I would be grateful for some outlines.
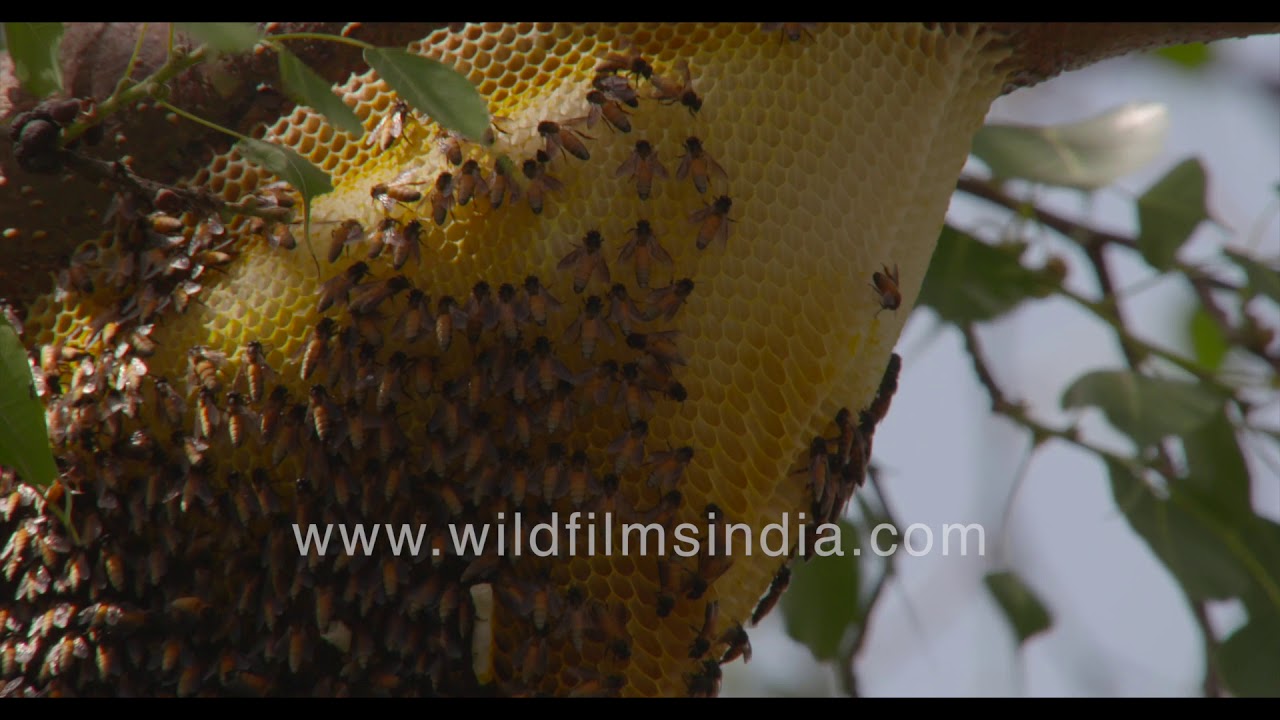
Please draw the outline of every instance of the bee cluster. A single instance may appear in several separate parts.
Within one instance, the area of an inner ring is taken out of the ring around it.
[[[267,340],[250,340],[231,353],[202,346],[169,349],[186,367],[154,373],[152,328],[167,313],[183,312],[247,241],[293,250],[291,194],[267,185],[249,203],[255,215],[233,230],[208,212],[190,229],[173,208],[149,213],[126,197],[113,216],[113,243],[81,252],[61,280],[61,289],[115,304],[98,318],[84,347],[48,344],[33,359],[62,473],[49,502],[71,501],[78,544],[46,513],[41,499],[8,476],[0,478],[0,537],[10,538],[0,557],[0,596],[18,599],[0,610],[0,694],[536,695],[564,688],[576,695],[622,694],[637,630],[677,611],[704,619],[684,633],[695,672],[683,676],[691,696],[717,695],[723,663],[752,656],[743,624],[721,624],[713,585],[734,563],[730,556],[658,557],[656,584],[636,584],[640,610],[581,570],[592,562],[529,556],[533,526],[574,511],[612,514],[612,525],[659,523],[669,532],[680,516],[730,522],[718,506],[690,507],[680,489],[698,451],[692,446],[654,447],[649,422],[685,401],[678,320],[697,283],[681,274],[648,219],[639,216],[621,240],[593,230],[568,241],[552,275],[476,279],[465,293],[446,293],[419,280],[425,237],[460,207],[484,197],[493,209],[525,199],[536,214],[564,185],[549,172],[556,159],[592,157],[579,126],[630,132],[643,80],[654,86],[649,98],[696,113],[703,107],[685,64],[667,78],[636,53],[612,53],[601,62],[587,92],[588,116],[537,124],[543,147],[518,164],[502,157],[485,169],[460,138],[446,133],[435,145],[453,169],[421,183],[403,175],[369,189],[380,218],[368,227],[351,217],[332,229],[312,324],[298,352],[273,368]],[[836,517],[862,479],[874,430],[896,385],[896,356],[876,401],[856,419],[842,411],[834,438],[816,438],[805,470],[820,521]],[[360,523],[429,528],[421,554],[299,554],[293,528]],[[671,175],[653,144],[642,138],[614,173],[645,200]],[[689,216],[689,240],[700,250],[728,243],[732,200],[723,193]],[[674,176],[703,194],[729,177],[696,136],[687,138]],[[509,532],[480,553],[456,553],[447,528],[505,522]],[[383,151],[399,140],[413,113],[398,102],[370,138]],[[790,578],[785,565],[750,618],[754,625],[772,608]],[[655,265],[671,270],[667,285],[653,286]],[[523,516],[523,537],[509,531],[515,513]]]

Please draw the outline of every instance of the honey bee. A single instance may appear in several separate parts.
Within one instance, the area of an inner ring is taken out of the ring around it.
[[[370,253],[365,257],[369,260],[377,259],[389,247],[402,244],[403,227],[399,220],[389,216],[384,216],[377,227],[369,236],[371,243]]]
[[[309,394],[309,403],[307,409],[307,421],[311,424],[317,438],[323,443],[327,443],[331,439],[336,428],[339,411],[334,407],[324,386],[320,385],[313,385]]]
[[[581,396],[584,409],[603,406],[610,402],[619,376],[619,368],[617,362],[613,360],[606,360],[598,366],[585,372],[582,377]]]
[[[773,579],[767,593],[757,604],[751,616],[751,626],[756,626],[774,607],[789,585],[791,577],[791,570],[789,566],[783,565]]]
[[[861,435],[852,418],[852,414],[848,408],[842,408],[838,412],[835,419],[838,431],[838,435],[830,441],[836,446],[835,455],[841,467],[847,466],[854,458],[856,452],[860,456],[863,452],[861,448]]]
[[[535,340],[534,349],[534,365],[532,369],[538,384],[544,392],[551,392],[556,386],[557,381],[561,381],[573,383],[575,378],[558,358],[554,355],[550,341],[544,336],[540,336]]]
[[[260,417],[260,429],[262,438],[266,441],[272,440],[279,425],[279,421],[289,397],[287,387],[280,385],[275,387],[266,402]]]
[[[586,301],[583,311],[568,328],[565,335],[565,342],[580,342],[582,354],[585,359],[589,359],[594,352],[598,342],[603,335],[611,342],[615,337],[612,329],[604,320],[604,304],[599,296],[590,296]]]
[[[638,333],[632,333],[627,336],[627,345],[633,349],[641,350],[646,353],[649,364],[654,365],[665,375],[669,375],[670,371],[669,366],[673,364],[685,365],[686,363],[680,355],[676,342],[678,331],[671,330],[644,334]],[[646,361],[641,361],[642,370]]]
[[[193,389],[199,387],[215,393],[221,390],[221,385],[217,378],[217,374],[227,360],[226,355],[212,350],[204,346],[194,346],[188,352],[188,373],[187,382],[189,387]]]
[[[597,602],[591,605],[589,612],[593,627],[595,640],[608,640],[608,652],[622,660],[630,659],[631,651],[631,637],[627,627],[630,617],[630,612],[625,605],[620,604],[614,605],[611,611],[602,603]]]
[[[682,180],[687,176],[691,176],[695,186],[699,193],[707,192],[709,178],[714,175],[723,180],[727,178],[727,173],[704,148],[699,138],[691,136],[683,142],[687,152],[681,156],[681,161],[676,173],[677,178]]]
[[[458,206],[466,206],[474,196],[487,196],[490,189],[481,172],[478,162],[473,159],[468,159],[463,165],[456,179],[456,197]]]
[[[727,216],[732,206],[732,200],[726,196],[720,196],[711,204],[690,214],[688,219],[692,223],[701,223],[696,243],[698,249],[703,250],[713,241],[717,241],[723,244],[727,243],[730,222],[735,222]]]
[[[610,275],[602,249],[603,238],[597,230],[590,230],[586,234],[581,245],[574,245],[575,249],[559,261],[557,269],[572,268],[574,292],[581,293],[594,277],[604,284],[610,283]]]
[[[492,208],[497,209],[504,203],[504,197],[509,197],[513,203],[518,201],[521,196],[521,189],[515,179],[515,171],[512,161],[507,156],[502,156],[495,163],[493,174],[490,178],[488,184],[489,188],[488,197]]]
[[[566,592],[565,603],[566,607],[562,616],[561,625],[566,628],[571,642],[579,653],[582,649],[589,622],[586,611],[586,600],[582,588],[577,585],[571,585]]]
[[[603,93],[607,99],[635,108],[639,107],[639,96],[637,91],[626,78],[615,75],[602,75],[598,74],[593,79],[592,83],[595,90]]]
[[[686,107],[691,115],[695,115],[701,109],[702,100],[693,89],[692,85],[690,69],[687,61],[682,60],[676,68],[680,79],[674,80],[655,74],[651,79],[656,91],[651,96],[664,104],[672,104],[677,102]]]
[[[165,420],[171,425],[180,425],[185,411],[185,404],[183,400],[164,377],[156,377],[155,382],[156,403],[161,409]]]
[[[780,22],[768,22],[761,24],[762,29],[768,32],[780,31],[784,37],[792,42],[796,42],[800,40],[803,35],[813,39],[811,31],[816,30],[818,23],[808,22],[790,22],[786,23]]]
[[[431,331],[432,325],[429,297],[420,290],[413,287],[407,297],[406,310],[398,317],[392,332],[409,343],[415,340],[420,334]]]
[[[246,405],[242,396],[235,391],[227,393],[227,427],[232,446],[238,448],[243,442],[246,429],[257,426],[253,422],[252,412]]]
[[[321,319],[313,330],[311,336],[303,347],[301,366],[301,374],[303,379],[309,378],[320,364],[328,359],[331,350],[330,342],[335,330],[335,321],[331,318],[326,317]]]
[[[867,444],[867,452],[870,453],[871,438],[876,427],[887,415],[893,395],[896,393],[901,366],[901,357],[896,353],[892,353],[872,404],[860,414],[859,429]]]
[[[634,422],[652,412],[653,408],[653,400],[648,387],[643,379],[639,365],[633,361],[623,365],[621,369],[621,377],[619,381],[619,395],[623,400],[629,420]]]
[[[646,201],[650,196],[654,177],[666,179],[669,173],[659,160],[656,152],[648,141],[640,140],[635,145],[633,153],[615,170],[615,177],[626,177],[635,179],[639,198]]]
[[[548,504],[552,503],[561,496],[568,479],[568,465],[566,461],[566,449],[561,443],[552,443],[547,446],[546,459],[541,472],[541,491],[544,501]]]
[[[571,398],[574,388],[570,382],[561,379],[552,394],[544,415],[544,423],[548,433],[555,433],[559,428],[566,427],[571,423],[574,413],[574,408]]]
[[[570,154],[584,161],[589,160],[590,154],[585,145],[580,138],[593,139],[577,131],[552,121],[541,121],[537,127],[537,132],[544,138],[546,156],[553,157],[557,149],[564,153]]]
[[[422,183],[401,183],[392,181],[392,183],[377,183],[371,188],[370,195],[374,202],[382,206],[385,212],[390,212],[397,202],[402,203],[415,203],[422,199],[422,193],[411,186]]]
[[[366,234],[363,225],[355,219],[347,219],[340,222],[330,235],[330,242],[327,254],[328,262],[332,263],[336,262],[347,245],[364,241]]]
[[[809,461],[804,471],[807,478],[807,485],[814,499],[814,513],[819,517],[827,517],[835,494],[833,484],[830,477],[830,459],[826,440],[821,437],[816,437],[812,440],[809,452]]]
[[[375,128],[366,136],[365,145],[376,145],[380,152],[386,152],[402,135],[406,121],[413,118],[410,106],[405,101],[396,101],[392,107],[389,113],[381,119]]]
[[[271,247],[279,249],[292,250],[296,248],[297,242],[288,225],[284,223],[279,223],[272,226],[268,234],[268,242]]]
[[[653,262],[658,262],[670,266],[673,262],[672,258],[657,240],[648,221],[641,219],[629,232],[631,238],[620,252],[618,262],[634,262],[637,284],[642,288],[648,288]]]
[[[594,491],[597,487],[594,474],[591,470],[588,457],[584,451],[575,451],[570,459],[568,477],[568,488],[567,492],[571,502],[576,507],[581,507],[585,502],[588,492]]]
[[[530,485],[529,460],[528,454],[523,450],[518,450],[512,456],[509,465],[509,473],[506,478],[504,484],[506,495],[517,506],[522,506],[528,493]],[[527,447],[528,443],[522,439],[523,444]]]
[[[647,79],[651,79],[653,75],[653,67],[638,53],[630,52],[626,54],[611,52],[595,67],[595,72],[602,75],[624,72],[630,73],[632,76]]]
[[[628,431],[612,442],[608,448],[608,453],[616,458],[614,465],[615,472],[621,473],[629,467],[638,467],[644,464],[645,451],[644,443],[648,436],[648,423],[642,420],[638,420],[633,422]]]
[[[652,468],[646,483],[651,487],[658,487],[661,492],[668,492],[676,488],[682,475],[695,454],[691,446],[683,446],[674,450],[666,451],[654,454],[647,465]]]
[[[610,307],[608,314],[609,319],[625,334],[629,334],[634,329],[643,322],[649,319],[647,313],[641,311],[630,297],[625,286],[621,284],[614,284],[609,293]]]
[[[544,198],[547,193],[563,189],[563,182],[546,172],[546,165],[550,162],[550,158],[544,150],[538,150],[535,160],[531,159],[524,162],[522,166],[522,172],[529,181],[525,194],[530,207],[535,214],[541,214],[544,206]]]
[[[100,249],[95,245],[91,245],[86,248],[74,254],[65,273],[66,283],[60,281],[59,285],[68,285],[83,294],[92,294],[94,290],[93,275],[92,271],[100,256]]]
[[[732,565],[734,561],[732,556],[726,553],[716,553],[711,551],[710,542],[698,556],[697,567],[690,575],[686,584],[686,598],[694,600],[701,598],[714,582],[722,576]],[[708,535],[714,534],[716,538],[728,543],[725,531],[726,525],[723,512],[713,503],[706,506],[706,514],[709,518]]]
[[[615,129],[629,133],[632,127],[628,113],[623,109],[622,104],[601,90],[594,89],[588,92],[586,98],[590,106],[588,114],[584,119],[588,129],[593,128],[602,118],[611,130]]]
[[[690,647],[689,658],[696,659],[703,657],[710,649],[712,645],[712,640],[718,620],[718,601],[711,601],[706,604],[704,612],[704,621],[702,626]]]
[[[368,266],[365,262],[361,261],[353,264],[340,274],[334,276],[322,284],[317,310],[322,313],[338,302],[347,303],[351,291],[370,271]]]
[[[496,325],[498,318],[497,313],[490,295],[491,291],[489,284],[484,281],[479,281],[474,286],[465,306],[459,314],[459,318],[464,323],[464,331],[468,339],[474,346],[479,340],[482,331],[491,329]]]
[[[434,222],[442,227],[456,201],[454,194],[454,179],[452,173],[444,172],[437,177],[434,190],[431,195],[432,215]]]
[[[708,698],[717,696],[720,692],[722,673],[718,663],[714,660],[704,660],[701,671],[692,675],[686,675],[690,697],[704,697]]]
[[[529,317],[529,306],[518,298],[515,286],[505,282],[498,290],[497,320],[503,336],[507,339],[513,341],[519,337],[519,323],[523,322]]]
[[[205,387],[198,392],[197,403],[197,421],[195,431],[196,436],[208,439],[212,439],[221,422],[220,412],[216,404],[216,398],[214,392]]]
[[[463,161],[463,153],[460,136],[451,131],[446,131],[445,135],[437,141],[437,147],[444,155],[449,163],[455,166],[461,165]]]
[[[408,361],[406,356],[403,352],[397,351],[390,357],[378,383],[376,406],[379,412],[384,412],[393,404],[399,401],[401,394],[401,387],[403,371]]]
[[[382,303],[411,287],[409,280],[401,273],[384,280],[355,288],[354,296],[349,303],[349,308],[353,314],[367,315],[376,311]]]
[[[434,390],[435,380],[439,373],[439,358],[434,356],[415,356],[412,361],[412,368],[414,388],[421,395],[428,395]]]
[[[457,302],[450,296],[442,296],[438,302],[436,315],[434,323],[434,329],[437,342],[442,352],[447,352],[451,345],[454,328],[454,313],[457,309]]]
[[[900,307],[902,299],[899,284],[898,266],[894,263],[893,270],[889,269],[887,265],[882,265],[883,272],[873,272],[871,285],[876,294],[880,307],[876,313],[877,317],[882,310],[895,310]]]
[[[548,643],[546,637],[530,637],[524,644],[520,652],[521,670],[521,680],[525,683],[531,683],[535,678],[542,677],[546,674],[548,662]]]
[[[651,291],[648,300],[650,309],[644,320],[653,320],[660,317],[668,321],[673,319],[694,289],[694,283],[690,278],[685,278],[664,288],[657,288]]]
[[[274,372],[267,364],[265,350],[259,341],[254,340],[246,344],[243,351],[244,361],[238,374],[244,378],[249,400],[253,402],[260,402],[263,398],[265,383],[274,378]]]

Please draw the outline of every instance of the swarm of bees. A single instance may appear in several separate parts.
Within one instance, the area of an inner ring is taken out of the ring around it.
[[[613,522],[673,525],[681,512],[706,514],[715,533],[734,520],[717,507],[689,508],[681,491],[700,448],[657,446],[648,435],[652,417],[686,400],[678,319],[699,286],[674,266],[673,243],[726,248],[734,220],[725,171],[698,136],[684,139],[673,178],[712,200],[688,216],[684,238],[639,216],[619,238],[594,230],[562,240],[556,276],[490,277],[451,294],[413,280],[432,230],[482,198],[494,209],[524,200],[536,214],[564,190],[554,164],[592,160],[589,131],[602,122],[612,131],[633,132],[630,110],[646,99],[698,113],[704,105],[686,63],[665,74],[627,50],[601,58],[587,95],[587,117],[539,121],[540,147],[532,158],[484,163],[460,137],[445,133],[433,142],[450,169],[428,180],[402,174],[369,188],[377,220],[341,219],[330,230],[313,322],[299,351],[279,363],[267,337],[232,348],[187,347],[181,369],[153,373],[154,323],[199,301],[209,277],[234,260],[246,241],[292,251],[294,195],[278,184],[258,191],[257,215],[234,230],[214,214],[193,222],[122,196],[110,217],[112,243],[79,252],[61,280],[62,293],[91,295],[109,287],[122,300],[93,327],[91,348],[47,344],[30,357],[63,473],[47,502],[71,501],[80,544],[42,516],[43,502],[9,474],[0,476],[0,596],[14,596],[19,605],[0,604],[0,694],[342,695],[455,694],[538,695],[568,685],[573,695],[619,695],[633,651],[634,610],[571,578],[562,562],[487,550],[455,555],[444,528],[523,513],[526,536],[502,540],[530,547],[529,529],[558,512],[612,513]],[[669,553],[656,560],[660,582],[648,609],[662,619],[677,611],[703,619],[688,631],[689,695],[717,695],[724,663],[752,658],[744,625],[722,621],[712,588],[734,562],[705,548],[695,558]],[[803,473],[819,518],[836,518],[862,480],[874,431],[896,387],[897,355],[873,404],[856,416],[843,410],[833,437],[814,439]],[[427,527],[424,557],[298,553],[293,528],[374,522]],[[671,177],[655,143],[637,137],[633,152],[612,174],[645,202]],[[397,101],[366,140],[383,153],[396,145],[415,115]],[[790,580],[784,565],[751,617],[752,625],[770,611]],[[607,445],[590,451],[574,443],[584,427],[615,427]],[[581,661],[549,676],[561,644]],[[882,299],[898,280],[887,269],[873,281]]]

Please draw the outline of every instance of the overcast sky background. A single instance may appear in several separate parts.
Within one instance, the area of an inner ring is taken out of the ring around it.
[[[956,332],[939,332],[935,318],[921,310],[913,315],[897,347],[905,363],[890,415],[877,431],[875,453],[891,505],[902,524],[921,523],[939,532],[944,523],[980,523],[986,528],[986,556],[899,555],[899,578],[889,584],[874,616],[858,667],[863,696],[1198,696],[1203,673],[1202,641],[1176,584],[1116,510],[1102,466],[1091,456],[1056,443],[1035,453],[1004,528],[1005,508],[1029,446],[1024,431],[993,417]],[[1191,257],[1206,257],[1225,240],[1273,261],[1280,251],[1280,37],[1270,36],[1214,44],[1215,63],[1190,72],[1147,57],[1127,56],[1072,73],[996,101],[988,118],[992,122],[1059,124],[1085,119],[1131,101],[1158,102],[1168,106],[1169,130],[1165,150],[1155,161],[1088,200],[1077,193],[1044,192],[1050,207],[1090,219],[1099,226],[1129,234],[1137,227],[1132,200],[1189,155],[1201,158],[1209,177],[1209,208],[1232,232],[1202,225],[1191,245]],[[1122,368],[1123,360],[1106,328],[1064,303],[1042,302],[980,331],[997,380],[1011,396],[1028,401],[1039,419],[1062,427],[1070,418],[1059,409],[1060,393],[1072,379],[1089,370]],[[780,610],[751,632],[754,660],[726,665],[723,696],[826,695],[838,692],[834,674],[786,636]],[[1136,289],[1124,309],[1149,339],[1172,343],[1193,296],[1175,281],[1149,282],[1146,267],[1137,258],[1115,255],[1119,287]],[[1021,649],[981,580],[987,572],[1011,568],[1019,572],[1049,606],[1055,620],[1051,630],[1031,640]],[[1255,506],[1263,514],[1280,521],[1280,458],[1250,456]],[[982,203],[955,201],[948,219],[965,229],[1006,219]],[[1086,415],[1086,437],[1108,447],[1125,447],[1103,422]],[[1096,297],[1096,286],[1071,254],[1072,288]],[[1237,608],[1221,607],[1212,616],[1226,630],[1244,618]]]

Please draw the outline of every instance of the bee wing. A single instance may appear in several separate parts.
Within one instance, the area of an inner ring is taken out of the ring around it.
[[[673,264],[673,260],[667,251],[655,240],[650,243],[651,253],[654,259],[665,264],[669,265]]]
[[[579,259],[585,251],[585,248],[579,247],[566,256],[558,263],[557,268],[562,270],[573,266]],[[545,289],[543,291],[545,295]]]
[[[728,174],[718,162],[708,155],[704,154],[704,161],[709,175],[713,175],[723,180],[727,180]]]
[[[633,175],[637,169],[640,159],[638,154],[633,153],[615,170],[615,178]]]
[[[595,261],[595,266],[593,269],[593,275],[596,275],[603,284],[608,285],[611,281],[611,275],[602,253]]]

